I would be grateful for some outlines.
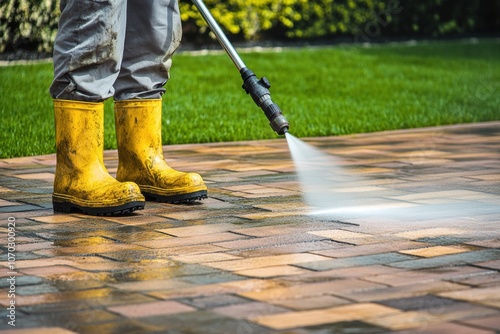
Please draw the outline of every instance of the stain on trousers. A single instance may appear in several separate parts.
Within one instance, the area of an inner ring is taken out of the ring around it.
[[[123,100],[137,98],[160,98],[165,91],[164,85],[168,82],[172,55],[179,46],[182,32],[179,10],[177,0],[62,0],[59,27],[54,46],[54,80],[50,88],[52,98],[97,102],[113,97],[117,100]]]

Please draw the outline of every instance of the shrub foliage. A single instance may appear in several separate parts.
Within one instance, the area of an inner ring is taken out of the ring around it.
[[[454,34],[498,33],[500,26],[500,0],[306,0],[204,0],[215,18],[228,33],[245,40],[255,40],[267,38],[286,38],[290,39],[328,37],[341,35],[352,36],[360,40],[370,40],[375,37],[386,35],[393,36],[402,35],[408,37],[416,35],[429,36],[440,36]],[[60,0],[2,0],[0,4],[0,52],[26,48],[38,51],[50,51],[56,34]],[[188,0],[180,0],[181,13],[185,32],[206,38],[209,33],[207,27],[193,4]]]
[[[59,15],[59,0],[2,0],[0,3],[0,53],[6,50],[13,51],[20,49],[30,49],[41,52],[44,51],[50,51],[57,31],[57,22]]]

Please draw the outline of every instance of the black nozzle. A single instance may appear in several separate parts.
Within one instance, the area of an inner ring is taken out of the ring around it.
[[[264,77],[260,79],[250,70],[248,68],[244,68],[240,71],[243,81],[243,89],[249,94],[250,94],[255,103],[263,110],[270,123],[270,125],[275,132],[280,135],[284,135],[289,130],[289,123],[283,115],[279,107],[271,99],[269,89],[271,86],[267,78]]]

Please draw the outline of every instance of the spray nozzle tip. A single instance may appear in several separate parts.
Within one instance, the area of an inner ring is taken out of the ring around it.
[[[277,130],[276,129],[277,134],[282,136],[286,135],[289,131],[289,127],[285,125],[286,126],[283,126]]]

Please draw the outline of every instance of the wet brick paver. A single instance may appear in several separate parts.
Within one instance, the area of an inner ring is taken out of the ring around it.
[[[500,333],[500,122],[484,123],[336,137],[312,138],[303,140],[323,152],[334,155],[344,172],[363,176],[355,181],[343,183],[333,190],[359,198],[359,207],[367,198],[380,204],[400,208],[396,216],[379,210],[361,217],[326,217],[309,214],[313,208],[302,197],[304,189],[299,182],[286,140],[277,140],[170,146],[164,148],[167,159],[176,169],[200,172],[209,187],[209,198],[200,204],[174,205],[148,202],[146,209],[126,217],[94,217],[77,214],[55,214],[50,207],[55,155],[0,160],[0,219],[2,223],[0,277],[1,333],[213,333],[222,334],[429,333],[452,333],[483,334]],[[117,151],[106,151],[105,162],[111,173],[117,168]],[[8,221],[15,222],[15,249],[9,249],[15,258],[9,258]],[[15,301],[15,327],[9,325],[9,305]],[[433,205],[450,205],[450,212],[432,211]],[[332,189],[324,189],[326,198]]]

